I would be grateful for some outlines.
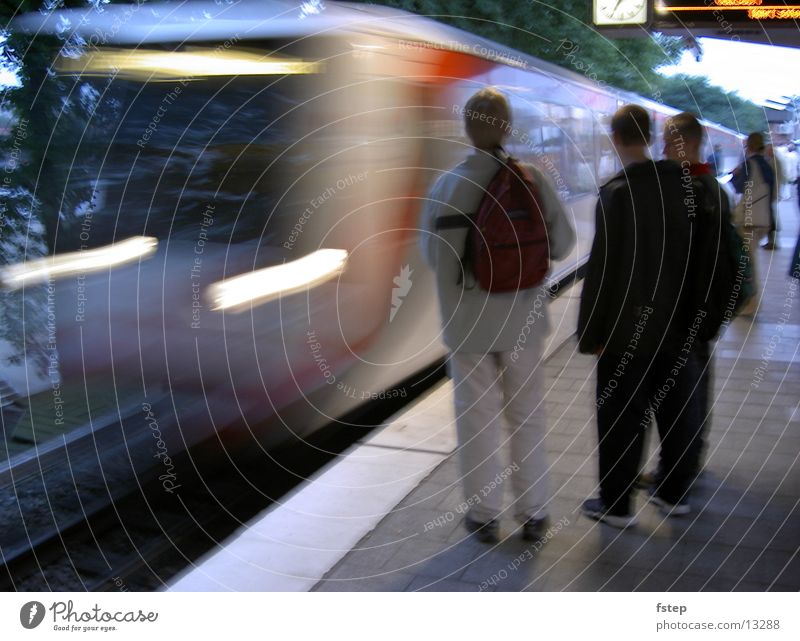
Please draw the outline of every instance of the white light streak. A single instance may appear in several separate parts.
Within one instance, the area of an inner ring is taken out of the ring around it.
[[[161,80],[197,77],[255,75],[287,75],[320,73],[321,63],[299,59],[272,57],[237,51],[190,51],[170,52],[146,50],[122,50],[100,49],[88,53],[78,58],[59,58],[55,66],[60,73],[87,76],[115,75],[120,78],[146,80]]]
[[[262,304],[271,300],[305,290],[331,280],[343,272],[348,254],[346,250],[330,249],[320,249],[300,259],[221,281],[211,285],[207,293],[212,309],[217,310],[243,311],[253,305]]]
[[[154,252],[158,243],[157,238],[147,237],[134,237],[105,247],[49,257],[8,266],[0,270],[0,282],[7,290],[15,290],[26,286],[72,275],[98,271],[114,267],[148,256]]]

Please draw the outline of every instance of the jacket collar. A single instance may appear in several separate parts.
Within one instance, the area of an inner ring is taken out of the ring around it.
[[[649,159],[645,161],[632,163],[621,170],[614,176],[601,186],[601,189],[614,182],[619,180],[626,181],[632,177],[648,173],[654,166],[659,173],[680,171],[680,166],[675,162],[668,160],[657,160]]]

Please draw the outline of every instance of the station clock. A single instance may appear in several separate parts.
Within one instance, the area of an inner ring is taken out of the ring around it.
[[[615,26],[642,25],[647,23],[648,13],[648,0],[593,0],[593,23],[598,26]]]

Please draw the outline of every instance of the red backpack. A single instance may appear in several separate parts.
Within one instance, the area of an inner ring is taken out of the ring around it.
[[[469,226],[462,266],[465,273],[471,272],[481,289],[494,293],[514,291],[535,287],[543,281],[550,265],[548,236],[542,202],[538,189],[531,175],[516,159],[507,156],[499,158],[503,164],[489,184],[476,214],[445,216],[437,220],[437,229]]]

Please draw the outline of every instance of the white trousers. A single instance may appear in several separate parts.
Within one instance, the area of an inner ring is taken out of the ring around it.
[[[468,511],[471,518],[480,522],[499,518],[503,511],[503,497],[505,486],[510,485],[514,498],[512,509],[515,518],[520,522],[545,516],[549,499],[547,454],[544,440],[547,429],[542,391],[543,387],[542,338],[530,333],[522,351],[483,354],[453,353],[450,357],[450,374],[453,380],[460,467],[465,497],[462,511]]]

